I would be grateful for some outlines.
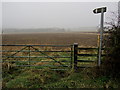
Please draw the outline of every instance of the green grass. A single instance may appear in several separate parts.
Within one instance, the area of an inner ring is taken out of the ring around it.
[[[6,82],[5,87],[10,88],[38,88],[43,87],[44,84],[49,84],[47,83],[55,82],[55,81],[60,79],[58,78],[61,78],[60,74],[57,73],[53,71],[51,71],[48,69],[43,69],[41,70],[37,69],[39,70],[35,69],[27,69],[25,70],[24,68],[24,71],[21,71],[23,72],[18,75],[16,76],[15,77],[13,72],[11,75],[11,76],[15,78],[11,78],[6,77],[6,79],[4,77],[3,82],[5,81]],[[9,79],[9,80],[5,80],[7,79]],[[8,75],[10,75],[9,73]]]
[[[3,78],[4,87],[7,88],[118,88],[120,84],[120,82],[116,80],[109,78],[111,77],[106,76],[94,77],[91,72],[91,70],[87,69],[83,70],[83,68],[80,72],[66,71],[53,71],[49,69],[41,69],[43,70],[35,69],[26,69],[26,70],[24,69],[21,73],[17,72],[20,74],[16,74],[14,73],[8,74],[8,77]]]

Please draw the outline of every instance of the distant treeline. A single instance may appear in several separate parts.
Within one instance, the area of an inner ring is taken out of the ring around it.
[[[40,28],[38,29],[3,29],[2,32],[5,33],[30,33],[43,32],[65,32],[66,30],[62,28]]]

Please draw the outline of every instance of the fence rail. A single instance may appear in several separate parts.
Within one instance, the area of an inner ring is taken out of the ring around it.
[[[96,48],[81,48],[78,46],[78,43],[76,43],[74,44],[74,68],[76,71],[78,68],[88,68],[88,67],[95,67],[91,65],[89,66],[87,65],[86,66],[78,66],[79,63],[84,63],[85,64],[85,63],[97,63],[95,64],[96,67],[98,65],[98,54],[99,54],[99,47]],[[89,52],[95,51],[96,53],[89,54],[88,53],[86,54],[86,53],[79,53],[79,51],[88,51]],[[92,60],[89,60],[89,59],[86,60],[86,57],[92,58]],[[85,58],[80,59],[79,57],[85,57]],[[105,56],[105,54],[102,54],[102,56]],[[101,49],[104,50],[104,48]],[[92,57],[94,57],[94,59]],[[93,60],[96,59],[96,60]]]

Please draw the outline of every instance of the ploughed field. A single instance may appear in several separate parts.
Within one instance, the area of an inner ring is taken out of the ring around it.
[[[51,44],[58,45],[69,44],[78,43],[80,47],[81,46],[89,46],[96,47],[97,45],[97,33],[85,33],[75,32],[73,33],[39,33],[23,34],[3,34],[2,37],[2,44],[46,44],[44,45]]]

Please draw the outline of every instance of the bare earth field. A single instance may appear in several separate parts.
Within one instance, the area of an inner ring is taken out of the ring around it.
[[[59,45],[68,44],[78,43],[80,47],[81,46],[95,46],[96,48],[97,44],[97,33],[86,33],[75,32],[71,33],[39,33],[23,34],[3,34],[2,37],[2,44],[46,44],[44,45],[49,44]]]

